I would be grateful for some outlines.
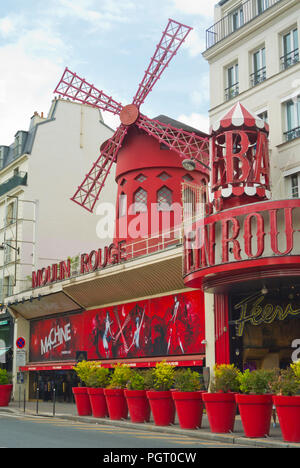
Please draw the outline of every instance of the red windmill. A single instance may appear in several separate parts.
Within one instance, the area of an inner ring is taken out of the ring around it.
[[[102,145],[101,154],[71,199],[92,213],[112,166],[116,162],[124,139],[130,128],[136,127],[165,145],[183,158],[190,160],[199,167],[202,175],[207,181],[209,159],[208,152],[208,138],[204,136],[163,123],[158,120],[152,120],[140,113],[140,107],[143,102],[190,32],[192,28],[170,19],[142,80],[131,104],[124,106],[116,101],[111,97],[98,89],[66,68],[60,81],[54,92],[71,99],[119,115],[121,123],[113,136]]]

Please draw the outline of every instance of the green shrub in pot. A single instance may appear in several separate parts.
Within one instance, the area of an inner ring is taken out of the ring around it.
[[[201,380],[201,376],[197,371],[193,371],[189,368],[185,369],[176,370],[174,376],[174,385],[175,389],[181,392],[194,392],[204,390],[203,384]]]

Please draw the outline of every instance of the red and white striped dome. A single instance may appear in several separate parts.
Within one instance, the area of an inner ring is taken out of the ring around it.
[[[239,101],[228,111],[220,118],[215,121],[211,128],[211,133],[217,133],[222,131],[245,128],[256,128],[263,131],[269,133],[269,125],[263,120],[256,115],[247,110]]]

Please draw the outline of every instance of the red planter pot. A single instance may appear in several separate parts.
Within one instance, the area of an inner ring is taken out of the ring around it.
[[[165,391],[147,391],[147,395],[150,405],[155,425],[160,426],[168,426],[175,423],[175,405],[172,396],[172,394],[177,392]]]
[[[202,398],[205,404],[207,414],[211,432],[216,433],[224,433],[233,432],[235,420],[236,410],[235,393],[223,393],[203,393]]]
[[[150,416],[151,411],[149,401],[145,390],[125,390],[124,392],[128,407],[130,418],[132,422],[136,423],[140,423],[149,422]]]
[[[275,405],[280,426],[282,434],[284,441],[289,442],[300,442],[300,396],[273,396],[273,401]]]
[[[178,417],[179,423],[181,428],[186,429],[195,429],[201,427],[203,412],[203,407],[202,392],[182,392],[178,391],[176,392],[172,392],[172,396],[174,401]]]
[[[92,415],[92,410],[88,393],[88,388],[86,387],[73,387],[72,389],[74,396],[78,414],[80,416],[87,416]]]
[[[265,437],[265,436],[269,435],[273,402],[272,395],[256,395],[236,394],[235,398],[238,405],[243,427],[246,437],[253,438]]]
[[[109,415],[110,419],[115,420],[128,419],[128,408],[126,400],[124,393],[124,389],[104,389],[104,392],[106,400]]]
[[[0,407],[4,407],[9,405],[10,400],[13,386],[12,384],[8,384],[4,385],[0,385]]]
[[[104,389],[102,388],[88,388],[88,393],[92,410],[92,413],[94,417],[99,418],[103,418],[108,416],[108,412],[106,400],[104,393]]]

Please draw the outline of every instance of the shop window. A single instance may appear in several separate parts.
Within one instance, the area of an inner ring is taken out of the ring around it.
[[[146,212],[147,210],[147,193],[144,189],[140,187],[135,193],[134,196],[134,211],[135,213],[140,212]]]
[[[158,210],[161,211],[169,211],[172,204],[172,192],[168,187],[164,186],[157,193],[157,198]]]

